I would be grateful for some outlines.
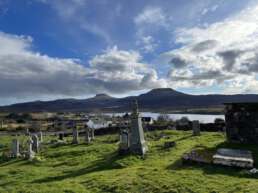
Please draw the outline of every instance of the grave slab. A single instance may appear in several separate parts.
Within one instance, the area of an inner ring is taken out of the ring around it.
[[[245,168],[253,168],[254,162],[253,158],[252,153],[251,151],[235,149],[220,148],[222,149],[218,149],[216,153],[213,157],[213,163],[216,164],[220,165],[236,167]]]

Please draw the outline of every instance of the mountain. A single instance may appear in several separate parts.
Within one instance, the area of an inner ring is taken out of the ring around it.
[[[159,97],[168,96],[166,97],[171,96],[183,96],[187,95],[187,94],[179,92],[170,88],[156,88],[158,89],[154,89],[150,91],[147,93],[141,95],[141,96],[148,97]]]
[[[258,102],[258,95],[250,95],[252,94],[244,95],[192,95],[179,92],[170,88],[160,88],[158,89],[154,89],[144,94],[137,96],[131,96],[123,98],[115,98],[105,94],[98,94],[94,97],[86,99],[64,99],[52,101],[39,101],[15,104],[8,106],[0,107],[0,111],[17,112],[22,112],[61,111],[78,111],[93,112],[98,111],[113,112],[126,111],[130,110],[131,104],[133,100],[137,99],[139,103],[140,109],[143,111],[160,111],[183,110],[187,109],[210,108],[215,108],[222,107],[223,103],[238,102]]]

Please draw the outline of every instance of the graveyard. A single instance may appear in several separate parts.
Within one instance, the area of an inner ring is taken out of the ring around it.
[[[170,1],[150,0],[132,1],[110,0],[0,0],[0,193],[258,193],[258,0],[176,0]]]
[[[249,170],[219,166],[200,164],[183,164],[181,157],[184,153],[188,152],[195,148],[200,148],[208,152],[214,152],[218,147],[237,148],[241,148],[251,150],[257,163],[258,150],[255,145],[243,145],[227,143],[223,133],[208,132],[204,132],[199,136],[193,136],[191,131],[176,131],[166,130],[160,131],[145,132],[145,138],[148,143],[148,151],[143,158],[137,155],[118,155],[119,134],[112,135],[96,136],[95,139],[88,144],[84,142],[84,136],[79,136],[79,144],[72,144],[73,139],[70,136],[64,139],[67,143],[56,145],[58,144],[50,143],[58,137],[54,136],[45,136],[40,151],[32,161],[21,158],[0,161],[1,172],[0,177],[0,192],[31,192],[35,193],[40,192],[44,193],[49,192],[113,192],[121,193],[126,192],[213,192],[256,192],[258,187],[257,174],[249,174]],[[0,136],[1,146],[0,151],[2,153],[9,149],[11,142],[14,137],[4,137]],[[169,148],[164,148],[164,142],[175,141],[177,146]],[[20,144],[26,143],[26,136],[19,136]]]
[[[191,121],[191,130],[185,131],[174,128],[148,131],[144,126],[137,100],[132,102],[132,111],[128,119],[129,123],[128,127],[121,127],[119,132],[101,134],[97,130],[86,125],[79,130],[75,122],[71,122],[70,126],[72,130],[70,134],[63,132],[45,132],[26,129],[23,133],[6,133],[0,136],[0,166],[1,170],[0,181],[0,192],[75,192],[115,192],[119,193],[128,192],[204,192],[256,192],[255,188],[258,184],[257,180],[258,176],[257,163],[258,150],[255,143],[248,143],[256,140],[255,136],[246,135],[242,132],[237,133],[248,119],[255,119],[257,109],[251,108],[254,104],[245,104],[245,108],[232,108],[240,104],[228,105],[226,109],[226,131],[208,132],[202,130],[199,120]],[[233,133],[239,137],[232,141],[229,134]],[[250,127],[248,132],[256,132],[255,128]],[[231,119],[232,112],[241,111],[241,113],[235,113]],[[234,120],[234,127],[231,126],[231,120]]]

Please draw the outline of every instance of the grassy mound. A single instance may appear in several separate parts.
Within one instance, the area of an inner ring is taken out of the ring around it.
[[[258,192],[258,184],[257,175],[249,175],[244,170],[208,165],[182,165],[181,160],[181,156],[192,149],[201,147],[209,152],[215,151],[216,147],[235,147],[239,149],[239,145],[225,144],[223,135],[218,133],[204,133],[199,137],[193,137],[190,132],[174,131],[157,131],[146,134],[149,150],[145,158],[130,155],[126,156],[117,156],[118,136],[113,135],[97,137],[95,141],[89,145],[85,144],[73,145],[68,144],[56,146],[49,144],[45,144],[41,152],[33,162],[21,159],[15,159],[7,161],[0,159],[0,192],[43,193],[53,192],[76,193],[91,193],[106,192],[129,193],[154,192],[158,193],[189,192],[201,192],[205,193],[210,192]],[[0,137],[0,143],[4,145],[0,147],[0,154],[5,151],[10,143],[12,138],[4,137]],[[176,141],[177,146],[169,149],[163,149],[164,142],[172,140]],[[240,146],[243,149],[253,150],[257,159],[258,152],[255,146]],[[49,138],[44,141],[52,140]]]

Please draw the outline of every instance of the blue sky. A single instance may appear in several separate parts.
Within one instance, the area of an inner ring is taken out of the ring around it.
[[[142,93],[153,88],[168,87],[193,94],[219,93],[223,94],[248,93],[258,93],[258,83],[257,79],[258,65],[258,14],[258,0],[173,0],[169,1],[147,0],[100,0],[96,1],[84,0],[0,0],[0,87],[1,91],[0,96],[1,101],[0,105],[33,100],[47,100],[61,98],[83,98],[92,96],[98,93],[107,93],[118,97]]]

